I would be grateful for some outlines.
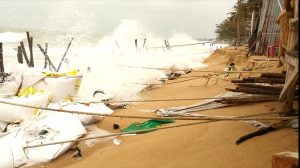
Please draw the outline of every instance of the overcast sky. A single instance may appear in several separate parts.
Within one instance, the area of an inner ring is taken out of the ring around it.
[[[5,27],[28,28],[61,31],[95,32],[104,35],[110,33],[120,24],[120,20],[125,19],[133,19],[139,21],[144,28],[162,37],[168,37],[175,33],[184,33],[193,37],[214,38],[216,25],[221,22],[227,17],[227,13],[231,11],[236,0],[148,0],[100,0],[96,1],[80,0],[76,0],[72,1],[68,0],[57,1],[49,0],[25,0],[21,1],[13,0],[0,0],[0,27]]]

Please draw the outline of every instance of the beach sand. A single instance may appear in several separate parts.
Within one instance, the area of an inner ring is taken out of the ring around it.
[[[55,160],[48,163],[32,166],[34,168],[42,167],[51,168],[65,167],[68,168],[79,168],[83,167],[94,168],[132,168],[139,167],[155,168],[159,167],[170,168],[194,167],[223,168],[264,168],[271,167],[271,159],[273,154],[284,151],[294,151],[298,152],[298,134],[297,129],[286,128],[247,140],[239,145],[235,145],[235,141],[240,137],[253,131],[257,130],[257,128],[246,123],[235,121],[222,121],[211,123],[156,131],[135,136],[116,137],[123,142],[119,145],[113,144],[112,140],[101,141],[97,143],[92,147],[85,147],[83,141],[76,145],[80,147],[82,151],[82,158],[72,158],[73,152],[70,151]],[[205,79],[192,80],[180,83],[168,84],[169,83],[180,81],[185,79],[178,79],[168,81],[160,87],[153,88],[142,93],[143,99],[172,99],[185,98],[212,97],[226,92],[224,88],[229,87],[234,88],[234,86],[230,81],[220,80],[214,85],[215,78],[206,86],[204,86]],[[242,46],[237,49],[229,47],[217,51],[204,62],[209,67],[201,68],[204,70],[222,70],[230,62],[235,62],[237,69],[250,65],[253,57],[247,58],[244,56],[246,51]],[[240,115],[257,114],[273,111],[279,111],[281,103],[275,102],[248,104],[198,112],[198,114],[219,115]],[[181,101],[136,103],[125,109],[116,110],[114,114],[127,115],[155,116],[155,113],[145,112],[149,110],[193,104],[199,101]],[[98,123],[98,127],[113,132],[120,132],[113,129],[113,123],[117,124],[124,128],[134,122],[141,122],[146,120],[121,118],[106,118]],[[256,63],[257,71],[281,72],[284,67],[276,68],[277,62],[273,61],[267,62],[260,61]],[[192,76],[206,74],[208,73],[192,72],[183,76]],[[177,121],[171,125],[175,125],[183,123],[189,123],[197,121]],[[229,79],[234,79],[237,75],[231,75]],[[251,74],[251,76],[256,75],[260,74]],[[249,76],[248,73],[243,76]]]

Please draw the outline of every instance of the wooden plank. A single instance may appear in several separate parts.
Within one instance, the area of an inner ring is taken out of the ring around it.
[[[294,88],[296,88],[296,84],[298,79],[298,66],[297,68],[293,68],[291,75],[288,75],[287,78],[286,82],[282,91],[279,98],[279,101],[284,101],[284,99],[286,99],[288,91]]]
[[[280,61],[284,64],[286,64],[285,58],[283,56],[279,56]]]
[[[277,78],[285,78],[285,74],[279,73],[263,73],[262,72],[261,77]]]
[[[290,64],[295,67],[298,67],[299,62],[299,58],[296,56],[292,56],[291,54],[289,55],[290,54],[285,54],[285,59],[286,63]]]
[[[239,86],[253,88],[257,88],[269,90],[275,90],[280,91],[284,88],[283,87],[273,86],[268,86],[255,84],[243,83],[239,83],[241,84],[236,84]]]

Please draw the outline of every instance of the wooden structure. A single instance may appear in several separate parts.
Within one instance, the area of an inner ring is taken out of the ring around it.
[[[283,103],[282,105],[282,109],[285,115],[289,115],[293,110],[293,100],[295,93],[296,86],[298,79],[299,72],[298,71],[299,64],[298,45],[298,0],[285,0],[285,8],[279,17],[286,19],[288,24],[284,25],[284,21],[279,22],[281,28],[284,28],[285,30],[281,30],[280,34],[281,40],[280,46],[282,49],[280,53],[280,57],[279,61],[285,64],[287,73],[286,74],[285,84],[283,89],[280,94],[279,101]],[[285,57],[282,56],[283,52]]]
[[[255,52],[256,54],[267,55],[268,47],[274,45],[279,37],[279,31],[280,27],[279,25],[275,23],[275,21],[280,13],[281,11],[281,7],[284,1],[285,0],[263,0],[262,3],[260,10],[260,15],[259,19],[257,37],[255,43],[254,41],[254,45],[256,44],[255,48]]]

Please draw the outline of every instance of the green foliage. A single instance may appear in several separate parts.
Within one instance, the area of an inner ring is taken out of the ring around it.
[[[215,32],[217,35],[217,39],[223,40],[226,39],[235,39],[239,37],[242,38],[249,37],[250,33],[250,26],[251,16],[252,10],[258,7],[258,6],[261,2],[261,0],[237,0],[237,1],[234,6],[232,12],[228,13],[229,17],[228,17],[223,21],[219,24],[216,25],[216,29]],[[239,36],[238,33],[238,28],[239,30]]]

